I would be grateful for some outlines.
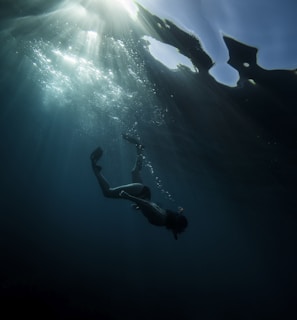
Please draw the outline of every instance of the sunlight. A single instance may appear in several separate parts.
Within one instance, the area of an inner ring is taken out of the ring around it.
[[[166,66],[167,68],[172,69],[178,69],[178,66],[181,65],[187,66],[190,70],[194,72],[196,71],[190,59],[180,53],[179,52],[176,48],[170,45],[161,42],[149,36],[144,36],[143,39],[147,41],[149,44],[148,48],[152,56]]]
[[[78,60],[76,57],[63,53],[59,50],[53,50],[53,53],[57,56],[61,57],[64,61],[65,62],[67,62],[74,65],[75,64],[79,61]]]
[[[91,41],[89,42],[95,41],[98,35],[97,32],[93,31],[87,31],[87,41]]]
[[[82,5],[74,3],[73,4],[63,3],[60,7],[66,10],[71,10],[71,15],[76,16],[80,18],[88,16],[87,15],[87,11]]]
[[[136,113],[143,109],[150,114],[150,124],[158,126],[164,123],[164,117],[155,98],[156,91],[146,76],[144,66],[134,55],[134,49],[128,46],[123,40],[108,34],[110,25],[121,31],[131,24],[131,19],[137,16],[137,7],[133,0],[88,0],[82,4],[77,1],[65,0],[57,9],[47,16],[45,35],[50,35],[48,39],[44,37],[38,40],[32,40],[28,45],[32,52],[31,57],[33,69],[38,85],[44,93],[44,106],[48,110],[56,106],[83,113],[80,118],[88,124],[88,128],[92,127],[94,114],[99,110],[107,115],[114,121],[119,121],[127,117],[130,112],[130,106]],[[146,93],[147,97],[149,107],[144,108],[143,100],[138,92]]]
[[[113,0],[115,1],[119,4],[128,12],[132,19],[133,17],[134,21],[137,17],[138,8],[133,0]]]
[[[38,83],[44,92],[44,106],[49,107],[55,105],[61,107],[73,105],[70,101],[81,101],[80,105],[87,105],[109,111],[111,119],[115,120],[118,115],[119,105],[132,97],[131,92],[126,91],[116,82],[114,73],[111,69],[101,68],[97,61],[94,61],[86,55],[85,57],[76,52],[72,46],[64,49],[55,47],[51,42],[45,42],[41,40],[39,41],[30,42],[29,46],[32,50],[32,54],[31,59],[33,68],[38,74]],[[84,34],[92,40],[97,39],[98,35],[96,32],[89,31]],[[114,44],[119,50],[123,50],[122,46],[115,41]]]

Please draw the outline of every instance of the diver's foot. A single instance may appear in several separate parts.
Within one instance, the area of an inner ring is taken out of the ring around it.
[[[97,148],[91,153],[90,158],[93,163],[96,163],[101,157],[103,153],[103,150],[99,147]]]
[[[131,143],[136,145],[136,148],[140,150],[144,150],[144,146],[142,145],[138,139],[128,134],[124,133],[122,135],[123,139],[124,139]]]

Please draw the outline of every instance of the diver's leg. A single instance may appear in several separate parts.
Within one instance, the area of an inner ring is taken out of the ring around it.
[[[97,161],[102,157],[103,151],[100,147],[93,151],[90,157],[93,171],[101,188],[102,192],[105,197],[113,198],[117,198],[121,197],[119,195],[120,191],[125,191],[132,195],[136,196],[142,193],[144,188],[144,185],[140,183],[134,183],[113,188],[111,188],[108,182],[101,172],[102,169],[101,166],[97,165]]]
[[[94,173],[101,188],[102,192],[105,197],[112,198],[120,198],[120,195],[119,195],[121,191],[124,191],[132,195],[138,196],[138,195],[142,193],[144,188],[145,188],[143,184],[139,183],[134,183],[111,188],[108,182],[101,172],[101,167],[97,165],[94,165],[93,168]]]
[[[118,198],[118,192],[113,192],[113,191],[112,187],[111,189],[108,182],[105,178],[101,173],[101,166],[97,165],[97,161],[102,157],[103,151],[99,146],[98,148],[93,151],[90,156],[93,171],[101,188],[102,192],[105,197]]]
[[[141,183],[143,182],[140,174],[142,167],[142,165],[143,157],[141,153],[138,153],[136,157],[136,160],[133,168],[131,172],[132,180],[133,183]]]
[[[122,135],[123,139],[124,139],[131,143],[137,145],[135,146],[141,150],[145,149],[144,148],[144,146],[140,143],[139,139],[136,138],[128,134],[124,134],[124,132]]]
[[[105,177],[101,174],[101,167],[97,165],[95,165],[94,167],[93,165],[93,170],[97,179],[98,182],[101,188],[102,192],[105,197],[114,198],[118,198],[118,192],[113,192],[113,190],[110,186],[108,182]]]
[[[144,149],[144,147],[137,138],[134,137],[129,135],[130,134],[122,134],[122,137],[129,142],[133,144],[135,144],[137,154],[135,163],[133,168],[131,172],[132,180],[133,183],[141,183],[143,182],[140,174],[142,167],[143,157],[142,152]]]
[[[92,162],[92,165],[95,165],[98,160],[102,157],[103,151],[103,150],[99,147],[97,148],[91,153],[90,158]]]

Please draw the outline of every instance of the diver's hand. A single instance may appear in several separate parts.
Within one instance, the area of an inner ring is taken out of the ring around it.
[[[121,190],[119,194],[120,197],[124,198],[129,197],[129,194],[123,190]]]

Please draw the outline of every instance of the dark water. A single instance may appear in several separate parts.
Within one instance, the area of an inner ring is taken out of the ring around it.
[[[144,10],[138,12],[142,27],[121,11],[121,25],[111,16],[110,8],[99,1],[94,7],[86,5],[86,10],[93,12],[86,21],[81,10],[55,9],[56,2],[37,2],[31,5],[1,1],[0,91],[1,95],[0,123],[1,177],[0,209],[1,259],[1,313],[8,312],[5,319],[18,315],[41,319],[286,319],[296,313],[296,197],[297,183],[296,74],[292,71],[265,71],[256,65],[256,50],[226,37],[232,65],[241,75],[237,88],[231,88],[218,83],[207,73],[213,62],[201,48],[197,40],[168,21],[170,28],[162,26],[163,21]],[[102,161],[103,171],[113,185],[130,182],[130,172],[134,159],[134,148],[121,138],[121,132],[130,132],[140,137],[146,148],[145,181],[152,189],[154,200],[171,209],[183,206],[189,221],[188,229],[177,242],[167,230],[149,225],[144,217],[134,212],[126,201],[106,199],[101,194],[89,162],[89,153],[100,144],[104,150]],[[194,73],[185,67],[172,72],[152,57],[142,39],[145,34],[175,46],[194,63],[200,73]],[[241,66],[245,62],[250,63],[248,68]]]

